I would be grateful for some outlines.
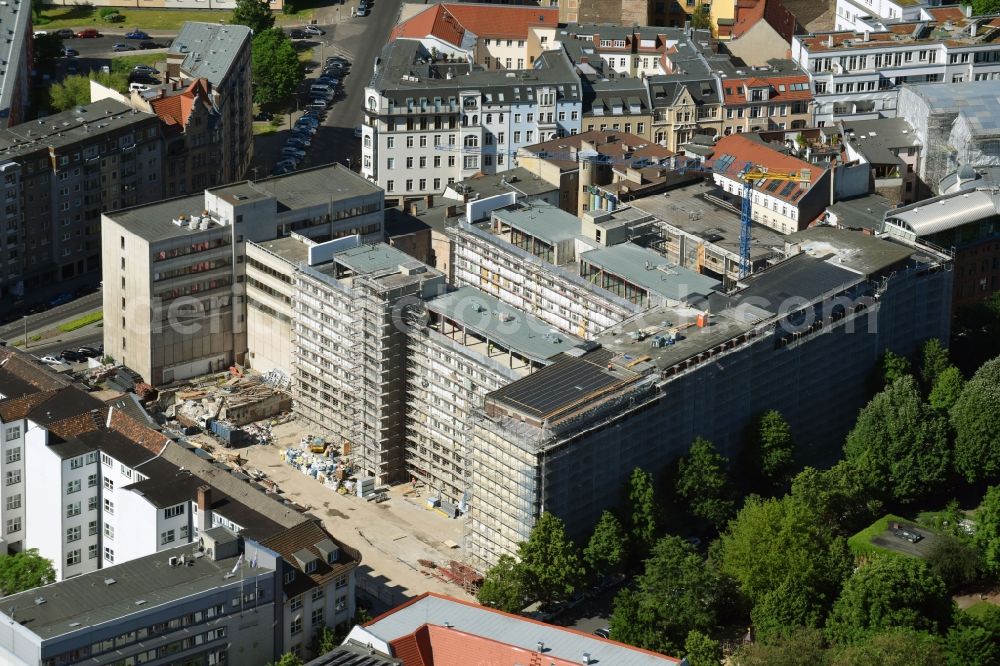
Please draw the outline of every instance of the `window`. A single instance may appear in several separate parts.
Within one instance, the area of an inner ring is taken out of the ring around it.
[[[441,157],[439,156],[434,156],[433,161],[433,165],[436,169],[437,168],[441,166]]]
[[[302,631],[303,625],[301,616],[296,616],[298,617],[293,618],[290,625],[290,631],[291,635],[299,635]]]
[[[95,521],[89,521],[88,526],[88,536],[95,536],[98,532],[98,523],[95,519]]]
[[[386,167],[389,171],[390,170],[394,169],[395,162],[395,158],[387,158],[386,163]]]
[[[303,598],[301,594],[291,598],[290,603],[290,610],[293,611],[299,610],[302,606]]]
[[[81,502],[74,502],[76,503],[71,503],[66,506],[66,517],[68,518],[76,516],[81,513]]]
[[[74,527],[71,527],[66,530],[66,542],[73,542],[79,540],[81,537],[81,528],[78,526]]]
[[[7,450],[6,455],[6,461],[8,464],[20,461],[21,459],[21,447],[14,447]]]
[[[106,454],[102,453],[101,456],[101,460],[102,464],[109,467],[113,467],[113,462],[110,456]]]
[[[66,566],[72,566],[80,563],[82,559],[81,556],[81,550],[75,549],[67,553],[66,562]]]
[[[413,180],[408,178],[405,182],[405,188],[407,192],[412,191],[413,187]]]
[[[392,136],[386,138],[386,147],[392,149],[390,148],[394,148],[394,137],[390,137]]]
[[[418,185],[420,191],[424,191],[426,188],[426,179],[419,179]]]
[[[294,581],[295,577],[295,569],[288,569],[284,575],[284,584],[289,584]]]
[[[66,490],[66,494],[72,494],[81,491],[81,480],[74,480],[67,483]]]
[[[176,540],[175,530],[171,529],[161,533],[161,545],[165,545],[172,542]]]
[[[394,182],[393,180],[390,180],[386,181],[386,189],[389,193],[394,191]]]
[[[335,612],[339,613],[347,609],[347,594],[343,595],[338,595],[336,598],[335,608]]]
[[[312,626],[316,626],[323,623],[323,608],[319,607],[312,610],[311,615],[311,622]]]
[[[465,156],[464,155],[463,164],[464,169],[477,169],[479,165],[479,156],[475,155],[469,155]]]
[[[113,491],[114,489],[114,480],[109,477],[104,477],[104,488]]]
[[[6,428],[5,438],[8,441],[19,438],[21,434],[21,429],[20,425],[14,425]]]
[[[419,167],[420,169],[426,168],[427,164],[427,158],[423,156],[421,156],[418,161]]]
[[[104,558],[106,562],[110,563],[114,563],[114,550],[111,548],[106,546],[104,549]]]
[[[106,523],[104,525],[104,536],[110,540],[114,540],[115,535],[115,531],[114,526]]]
[[[441,179],[439,178],[434,178],[433,181],[433,187],[436,192],[441,190]]]
[[[114,503],[110,499],[106,498],[104,500],[104,511],[111,515],[114,515]]]
[[[20,531],[22,526],[22,519],[19,517],[11,519],[6,520],[6,533],[9,534]]]
[[[407,157],[406,160],[406,168],[408,169],[412,169],[413,167],[413,157]]]
[[[6,510],[12,510],[20,508],[22,504],[21,494],[19,493],[7,497],[6,502]]]
[[[83,457],[77,457],[70,460],[70,469],[73,470],[81,468],[83,465]]]
[[[514,133],[514,137],[513,139],[514,143],[520,143],[521,141],[521,132],[519,131],[515,131]]]
[[[346,588],[348,583],[347,576],[341,576],[336,579],[335,588],[340,589]]]
[[[98,556],[98,544],[92,544],[88,546],[88,559],[96,559]]]
[[[312,590],[311,595],[311,600],[314,602],[324,599],[324,591],[322,587],[317,587]]]
[[[88,511],[92,511],[97,510],[98,506],[98,497],[94,496],[89,498],[88,503]]]
[[[185,508],[183,504],[180,504],[175,506],[164,509],[164,518],[167,519],[173,518],[185,514]]]
[[[88,487],[95,487],[97,484],[98,475],[96,474],[92,474],[88,476]]]

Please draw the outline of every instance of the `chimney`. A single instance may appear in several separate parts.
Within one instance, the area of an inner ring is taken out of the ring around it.
[[[965,14],[967,18],[972,16],[973,8],[971,3],[964,6]]]
[[[581,663],[586,666],[590,664],[591,664],[591,654],[585,651],[582,655]]]
[[[429,208],[433,207],[434,201],[434,196],[432,195],[426,195],[424,199],[425,199],[425,205],[428,209]]]
[[[869,42],[870,40],[871,33],[869,30],[865,30],[863,34],[863,41],[865,42]]]
[[[827,35],[827,46],[828,48],[832,48],[834,44],[834,39],[832,34]]]
[[[211,509],[212,501],[212,487],[208,485],[204,485],[197,488],[197,501],[199,520],[199,533],[211,528],[212,524],[212,513]]]
[[[455,217],[458,213],[458,205],[448,205],[446,212],[447,217]]]
[[[418,202],[408,202],[407,205],[407,212],[411,215],[416,215],[419,209]]]

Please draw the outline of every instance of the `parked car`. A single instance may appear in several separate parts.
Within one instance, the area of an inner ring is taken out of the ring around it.
[[[340,84],[340,80],[334,77],[325,75],[317,78],[317,84],[327,85],[334,89]]]
[[[76,351],[72,350],[63,350],[60,355],[60,358],[66,361],[75,363],[85,361],[87,357],[80,353]]]
[[[296,124],[306,124],[310,126],[315,127],[320,124],[320,119],[317,115],[316,111],[312,109],[307,109],[306,114],[300,117],[296,122]],[[321,112],[326,110],[320,109]]]
[[[53,307],[61,305],[69,302],[73,300],[73,294],[68,292],[64,292],[59,294],[53,298],[49,302],[49,306]]]
[[[134,47],[123,43],[115,43],[111,49],[115,52],[120,52],[133,51],[138,50]]]
[[[280,161],[276,164],[276,168],[286,168],[295,169],[297,166],[297,161],[293,159],[287,158]]]
[[[145,72],[133,72],[129,76],[129,82],[132,83],[157,84],[160,82],[150,74]]]
[[[76,33],[76,38],[98,38],[102,37],[101,33],[96,29],[92,28],[88,28],[80,31]]]
[[[67,66],[66,70],[67,74],[74,75],[78,73],[79,72],[78,68],[74,63],[73,65],[72,63]]]
[[[125,39],[136,40],[145,40],[149,39],[150,35],[149,34],[137,29],[135,29],[130,32],[126,33],[124,36]]]
[[[348,66],[351,64],[349,60],[342,56],[331,56],[326,58],[326,65],[337,64]]]
[[[142,64],[138,64],[133,67],[133,72],[138,73],[144,73],[150,75],[154,75],[159,74],[159,70],[154,67],[150,65]]]
[[[139,43],[139,48],[143,50],[162,48],[164,47],[156,42],[150,41],[143,41]]]
[[[317,26],[313,25],[308,25],[303,28],[304,32],[310,35],[324,35],[325,31],[321,28]]]
[[[96,348],[87,346],[83,346],[78,349],[77,352],[89,358],[93,358],[97,357],[101,355],[101,351]]]
[[[38,358],[39,360],[44,363],[52,365],[59,364],[62,362],[53,355],[46,355]]]
[[[33,35],[36,39],[37,38],[49,35],[48,34],[48,32],[43,30],[39,30],[41,31],[34,31]]]
[[[307,37],[306,33],[302,30],[298,29],[294,29],[289,32],[289,37],[292,39],[304,39]]]
[[[367,5],[360,5],[356,10],[356,16],[363,17],[369,15],[370,11]]]
[[[610,628],[599,628],[593,632],[595,635],[605,639],[610,639]]]
[[[305,158],[307,154],[303,150],[290,146],[286,146],[282,148],[281,153],[282,157],[291,157],[297,160],[301,160]]]
[[[77,50],[70,48],[63,48],[63,56],[69,58],[78,56],[79,52]]]
[[[287,140],[285,145],[306,151],[311,145],[311,140],[305,137],[299,136],[290,136]]]
[[[77,37],[73,30],[68,28],[67,28],[57,30],[54,34],[61,39],[71,39]]]

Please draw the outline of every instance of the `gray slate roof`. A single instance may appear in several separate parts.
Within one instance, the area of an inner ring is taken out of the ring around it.
[[[214,86],[219,86],[238,58],[241,50],[252,39],[252,31],[248,27],[240,25],[228,25],[194,22],[185,22],[180,32],[171,44],[168,54],[185,54],[181,69],[189,78],[206,78]]]

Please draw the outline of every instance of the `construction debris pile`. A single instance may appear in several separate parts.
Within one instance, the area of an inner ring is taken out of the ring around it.
[[[294,468],[324,484],[328,487],[336,490],[341,487],[345,480],[351,474],[351,469],[345,460],[335,455],[329,455],[334,452],[322,438],[307,435],[302,437],[297,446],[281,450],[281,459]]]
[[[446,583],[453,583],[463,588],[467,593],[475,594],[482,585],[485,578],[470,566],[451,559],[447,565],[439,565],[435,562],[419,558],[418,563],[422,566],[422,571],[426,576],[433,577]]]

